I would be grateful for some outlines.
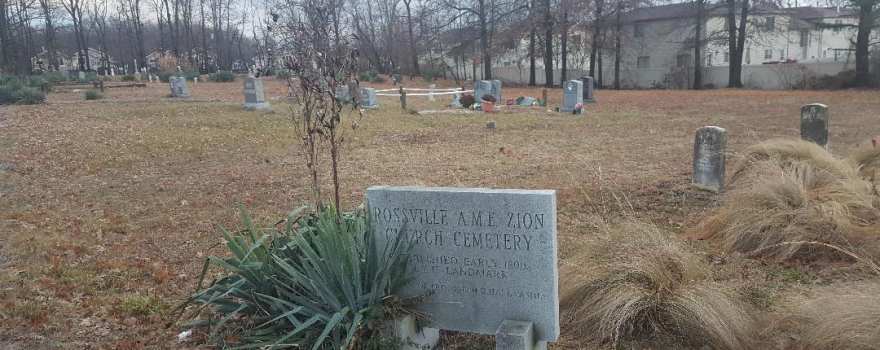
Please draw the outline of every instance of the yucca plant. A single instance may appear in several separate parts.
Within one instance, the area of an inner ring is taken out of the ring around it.
[[[227,346],[243,349],[257,348],[266,349],[284,348],[323,349],[364,349],[378,338],[378,324],[390,309],[400,310],[400,301],[393,293],[407,283],[407,253],[410,247],[404,240],[398,238],[386,244],[374,237],[363,211],[341,215],[340,222],[334,208],[327,207],[312,215],[298,216],[301,209],[290,214],[283,230],[257,228],[247,214],[241,214],[245,229],[235,234],[221,228],[231,254],[229,258],[210,257],[204,269],[212,265],[222,267],[229,274],[197,292],[184,305],[194,303],[201,306],[193,311],[196,315],[208,315],[190,322],[190,326],[209,326],[210,338]]]

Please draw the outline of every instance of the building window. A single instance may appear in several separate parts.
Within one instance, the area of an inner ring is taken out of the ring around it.
[[[766,49],[764,55],[764,59],[768,60],[772,59],[773,55],[773,50],[771,49]]]
[[[838,19],[834,21],[834,25],[833,32],[838,33],[841,31],[841,27],[843,23],[842,20]]]
[[[784,61],[785,59],[785,51],[784,49],[780,49],[779,52],[779,59],[780,61]]]
[[[691,59],[689,54],[681,54],[676,57],[676,66],[679,67],[686,67],[690,66],[691,62]]]
[[[705,66],[709,67],[712,66],[714,53],[713,53],[709,52],[711,53],[706,54],[705,59]]]
[[[774,16],[770,16],[766,18],[765,23],[765,30],[768,31],[774,31],[775,29],[775,18]]]
[[[724,53],[723,62],[725,63],[729,63],[730,59],[730,53],[729,51],[725,51]]]
[[[634,24],[634,37],[643,37],[644,33],[644,29],[642,24],[638,23]]]
[[[803,30],[801,31],[800,32],[800,47],[804,47],[804,48],[808,46],[809,38],[809,31],[807,30]]]
[[[648,68],[650,63],[650,57],[648,56],[639,56],[637,59],[637,68]]]

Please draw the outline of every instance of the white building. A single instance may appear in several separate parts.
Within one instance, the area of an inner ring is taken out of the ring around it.
[[[789,88],[809,77],[835,73],[854,68],[854,48],[855,28],[841,25],[855,25],[858,19],[852,11],[814,7],[783,8],[753,7],[749,18],[743,63],[743,82],[747,87],[762,88]],[[636,9],[627,16],[623,28],[623,46],[621,52],[621,85],[630,88],[649,88],[653,87],[686,88],[692,86],[694,59],[694,40],[697,11],[693,4],[685,3]],[[703,50],[703,81],[706,86],[726,87],[728,80],[727,71],[730,58],[727,40],[727,9],[724,3],[707,5],[701,35],[706,43]],[[614,78],[614,54],[606,49],[603,67],[605,84],[610,85]]]

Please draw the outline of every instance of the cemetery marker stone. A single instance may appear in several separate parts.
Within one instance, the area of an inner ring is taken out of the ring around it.
[[[585,76],[581,78],[583,85],[583,102],[592,103],[596,102],[594,98],[594,79],[590,76]]]
[[[491,83],[491,93],[495,98],[496,104],[503,104],[501,90],[502,92],[502,82],[499,80],[493,80],[489,83]]]
[[[563,105],[560,112],[570,113],[575,112],[581,112],[577,109],[582,108],[583,102],[583,83],[578,80],[570,80],[565,83],[564,90]]]
[[[378,108],[379,106],[375,89],[373,88],[361,88],[360,93],[361,103],[361,107],[369,109]]]
[[[723,188],[725,173],[725,164],[726,158],[725,153],[727,137],[725,129],[715,126],[706,126],[697,130],[694,143],[693,166],[693,184],[699,188],[715,192],[720,192]]]
[[[555,190],[399,187],[377,186],[368,188],[366,196],[370,219],[381,246],[399,235],[413,244],[409,261],[414,280],[400,291],[403,297],[430,296],[417,307],[431,316],[427,327],[494,335],[505,320],[533,323],[535,341],[555,341],[559,335],[559,311],[557,257],[556,202]]]
[[[252,77],[247,77],[244,82],[244,87],[243,91],[245,99],[244,108],[247,110],[267,110],[271,109],[270,104],[265,100],[265,96],[263,82],[262,80]]]
[[[184,77],[170,77],[169,82],[171,90],[171,96],[177,98],[186,98],[190,97],[190,95],[186,80]]]
[[[477,102],[481,102],[485,95],[492,95],[494,98],[494,94],[492,92],[493,87],[491,82],[486,80],[479,80],[474,83],[474,96]]]
[[[826,105],[818,103],[815,103],[802,106],[801,111],[800,125],[801,137],[804,140],[813,142],[823,147],[827,147],[829,140],[828,127],[829,129],[830,116]]]

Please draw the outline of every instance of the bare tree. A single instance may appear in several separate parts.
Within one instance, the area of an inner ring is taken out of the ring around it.
[[[91,70],[88,53],[88,48],[83,26],[83,12],[84,0],[61,0],[62,5],[70,16],[72,23],[77,46],[78,65],[80,70]]]

